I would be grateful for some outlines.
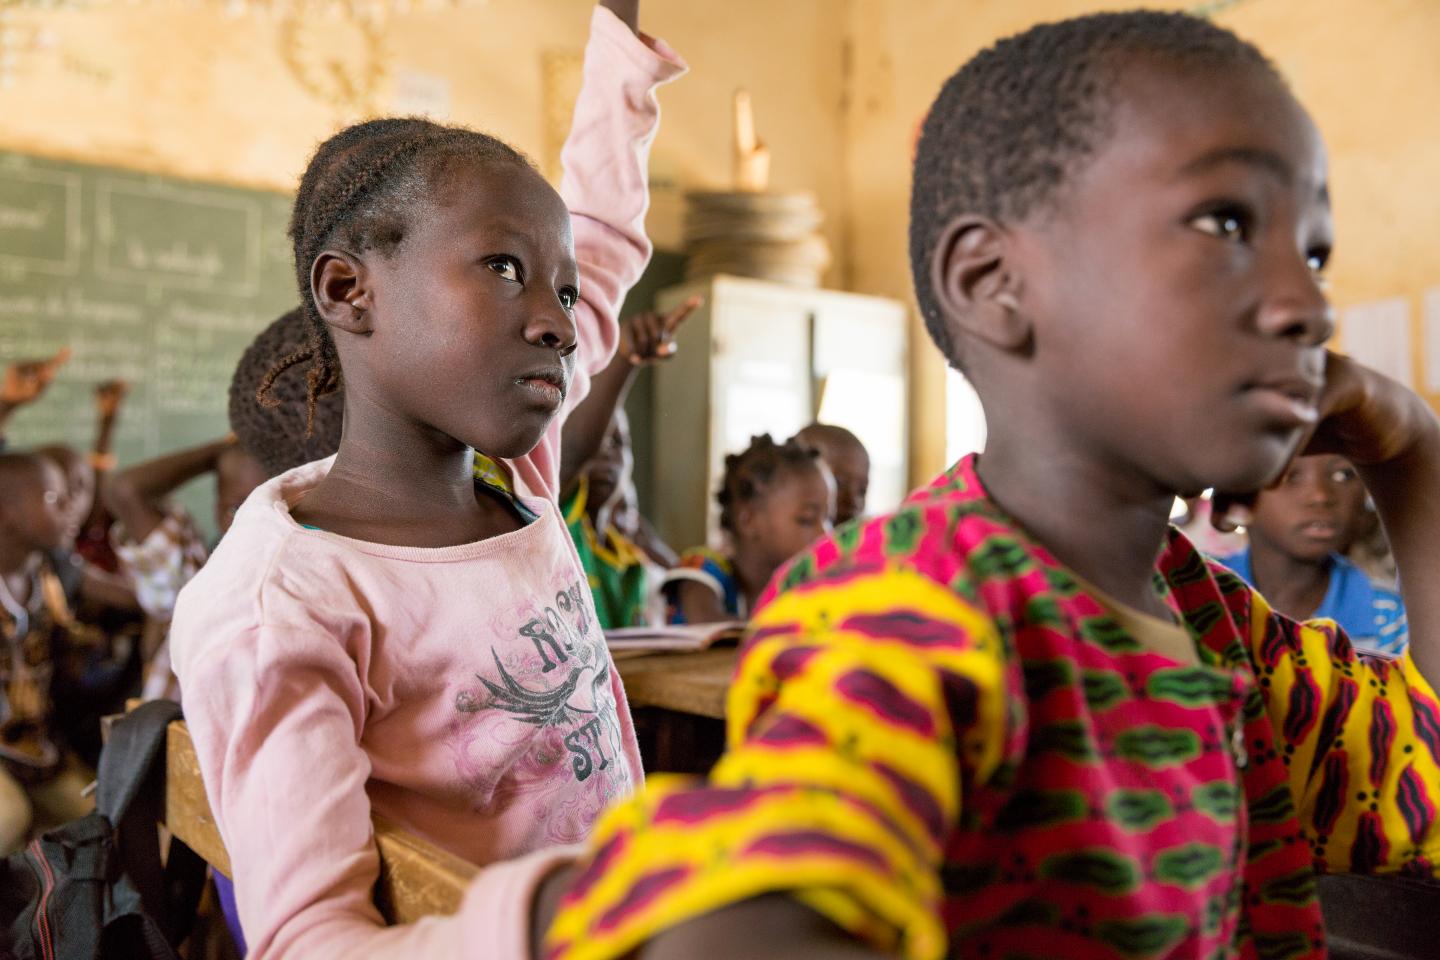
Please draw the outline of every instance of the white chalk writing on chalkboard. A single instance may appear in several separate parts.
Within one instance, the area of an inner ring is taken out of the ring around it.
[[[80,179],[69,173],[27,170],[23,172],[9,172],[0,183],[0,263],[7,275],[21,276],[30,271],[65,276],[74,275],[79,268],[80,224]]]
[[[98,240],[96,254],[97,270],[109,279],[153,287],[168,287],[243,296],[254,295],[258,289],[262,243],[260,236],[261,212],[257,203],[249,199],[198,188],[180,188],[168,184],[102,180],[96,186]],[[163,224],[163,232],[156,232],[155,224]]]

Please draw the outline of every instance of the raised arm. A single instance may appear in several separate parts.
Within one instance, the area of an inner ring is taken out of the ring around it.
[[[1410,648],[1415,664],[1432,687],[1440,687],[1440,591],[1434,588],[1440,573],[1440,419],[1420,397],[1396,382],[1344,357],[1332,355],[1328,362],[1325,418],[1308,448],[1314,452],[1337,452],[1354,462],[1372,496],[1393,549],[1410,628]]]
[[[192,479],[215,469],[219,456],[236,443],[232,436],[223,439],[173,453],[135,465],[105,478],[101,488],[102,502],[135,542],[143,542],[164,519],[163,500],[177,488]]]
[[[70,359],[71,351],[67,346],[51,357],[37,360],[18,361],[7,366],[0,381],[0,450],[4,447],[6,429],[10,418],[16,410],[38,399],[47,389],[61,366]]]
[[[96,437],[90,456],[91,463],[97,472],[112,470],[115,465],[112,450],[113,438],[120,410],[130,387],[124,380],[115,379],[103,383],[96,387],[97,427]]]
[[[673,336],[678,327],[701,303],[700,297],[693,297],[668,314],[647,312],[634,316],[621,328],[620,345],[608,366],[593,378],[589,395],[573,410],[563,427],[561,445],[560,489],[567,492],[600,447],[617,408],[623,404],[637,373],[643,366],[668,359],[675,351]]]

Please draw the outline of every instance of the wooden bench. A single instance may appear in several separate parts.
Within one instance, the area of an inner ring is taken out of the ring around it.
[[[375,815],[374,831],[380,859],[380,873],[375,899],[382,916],[391,924],[409,923],[428,915],[454,913],[478,868]],[[184,721],[175,721],[168,727],[165,811],[164,825],[217,871],[230,876],[230,861],[209,807],[193,742]]]

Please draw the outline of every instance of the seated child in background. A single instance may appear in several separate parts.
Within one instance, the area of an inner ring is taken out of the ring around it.
[[[827,465],[834,478],[836,490],[836,504],[833,525],[838,526],[864,515],[870,477],[870,459],[866,449],[857,436],[844,427],[816,422],[801,429],[793,438],[803,446],[816,450]]]
[[[617,408],[599,451],[588,462],[570,495],[562,502],[566,524],[588,578],[599,625],[604,629],[645,625],[649,619],[649,609],[663,571],[640,547],[619,531],[614,522],[614,510],[631,482],[633,464],[628,417],[623,408]]]
[[[34,454],[0,453],[0,855],[11,853],[25,843],[33,826],[41,830],[85,814],[92,804],[80,794],[86,780],[57,737],[51,687],[55,664],[69,646],[67,631],[72,621],[58,577],[46,558],[75,534],[76,521],[68,503],[66,479],[54,462]]]
[[[1314,125],[1261,52],[1210,21],[1139,10],[1042,24],[979,53],[943,85],[916,146],[910,230],[915,289],[932,339],[977,388],[990,429],[985,453],[965,458],[892,515],[843,528],[782,569],[753,617],[727,703],[729,749],[704,783],[651,778],[645,793],[606,815],[547,940],[551,959],[785,956],[1144,958],[1323,958],[1327,953],[1314,876],[1331,870],[1435,877],[1440,860],[1440,590],[1440,422],[1420,397],[1323,347],[1334,328],[1321,274],[1332,244],[1324,147]],[[1410,654],[1393,661],[1361,655],[1330,621],[1294,622],[1167,525],[1175,497],[1205,490],[1254,491],[1277,479],[1302,446],[1354,461],[1392,539],[1412,628]]]
[[[664,44],[636,35],[634,0],[604,0],[596,10],[559,193],[517,151],[487,134],[413,118],[376,119],[348,127],[320,145],[301,179],[291,223],[297,282],[310,332],[305,348],[281,360],[270,375],[298,366],[316,398],[344,382],[345,427],[336,456],[289,471],[255,490],[206,564],[181,592],[172,628],[172,650],[210,806],[230,856],[240,916],[253,958],[528,956],[536,888],[611,799],[631,793],[643,776],[628,708],[558,505],[563,423],[616,350],[618,306],[648,261],[646,166],[659,115],[654,89],[684,69]],[[376,814],[473,863],[486,866],[454,915],[386,929],[373,902],[379,866],[371,819]],[[476,480],[477,452],[485,455],[508,485]]]
[[[1239,554],[1219,559],[1265,596],[1275,610],[1293,619],[1330,619],[1338,622],[1358,650],[1392,656],[1402,654],[1408,638],[1403,605],[1398,593],[1372,581],[1343,554],[1355,537],[1365,510],[1366,491],[1355,468],[1342,457],[1328,454],[1296,458],[1279,485],[1257,495],[1247,529],[1250,546]]]
[[[662,586],[672,624],[693,624],[746,619],[777,568],[830,530],[835,500],[834,481],[817,452],[793,439],[777,445],[768,433],[754,437],[745,451],[726,456],[724,473],[717,497],[720,507],[720,526],[728,544],[723,551],[700,547],[683,552],[679,566],[667,573]]]
[[[231,379],[229,406],[231,436],[135,465],[108,478],[101,493],[117,522],[112,532],[115,551],[145,613],[158,623],[169,624],[179,591],[205,563],[210,550],[191,515],[170,497],[174,491],[197,477],[213,473],[216,481],[215,524],[222,537],[232,524],[236,511],[254,489],[269,478],[301,464],[333,454],[339,444],[343,411],[339,392],[316,400],[307,430],[307,412],[312,410],[304,373],[294,369],[283,372],[272,384],[271,403],[262,407],[255,397],[260,383],[271,368],[305,342],[307,330],[302,310],[291,311],[271,323],[244,352]],[[146,677],[142,697],[179,699],[179,688],[170,667],[168,643],[157,633],[158,647],[145,651]]]
[[[115,456],[111,450],[123,402],[129,391],[129,383],[116,379],[99,384],[95,389],[97,424],[95,439],[91,451],[83,457],[70,447],[61,445],[43,447],[36,451],[57,461],[66,473],[69,482],[72,507],[81,513],[81,527],[75,543],[75,553],[92,566],[109,574],[118,573],[118,560],[114,555],[109,536],[112,520],[96,493],[106,473],[115,467]]]
[[[674,354],[673,333],[702,301],[694,297],[666,315],[648,311],[634,315],[620,327],[620,340],[613,360],[593,379],[590,392],[567,419],[562,432],[561,509],[594,598],[598,622],[602,629],[637,626],[662,617],[649,612],[661,572],[654,561],[614,525],[614,510],[628,489],[633,491],[633,461],[628,420],[623,403],[640,367],[665,360]],[[504,475],[486,461],[477,463],[477,476],[491,477],[505,484]]]

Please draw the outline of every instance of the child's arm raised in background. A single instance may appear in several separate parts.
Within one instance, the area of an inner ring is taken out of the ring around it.
[[[115,459],[112,450],[113,438],[121,407],[129,389],[129,385],[123,380],[116,379],[102,383],[96,389],[97,419],[97,434],[90,456],[91,465],[98,473],[114,469]]]
[[[106,478],[101,487],[101,498],[104,505],[122,526],[128,538],[138,543],[144,541],[166,518],[163,500],[176,489],[192,479],[214,470],[221,454],[237,442],[232,436],[199,446],[183,450],[132,466]]]
[[[552,498],[559,495],[563,422],[589,392],[592,378],[610,363],[620,337],[617,319],[625,294],[639,278],[650,258],[651,246],[643,228],[648,205],[648,155],[660,118],[654,88],[683,74],[686,66],[666,44],[637,33],[638,0],[602,0],[592,18],[590,47],[584,65],[584,81],[576,105],[572,127],[562,152],[563,174],[559,190],[569,209],[580,280],[580,299],[575,308],[579,359],[564,410],[529,458],[537,472],[526,480],[540,485]],[[616,69],[617,60],[627,64],[627,69]],[[636,36],[648,49],[636,47]]]
[[[38,399],[50,385],[59,369],[70,358],[71,352],[67,346],[52,357],[40,360],[21,361],[8,365],[0,377],[0,451],[4,448],[6,427],[10,417],[17,409]]]
[[[619,348],[606,368],[593,378],[589,395],[572,410],[562,429],[560,478],[559,489],[567,493],[586,465],[599,449],[616,409],[623,404],[638,370],[645,365],[665,360],[675,353],[673,336],[678,327],[701,303],[700,297],[693,297],[666,315],[653,312],[637,314],[621,327]]]

